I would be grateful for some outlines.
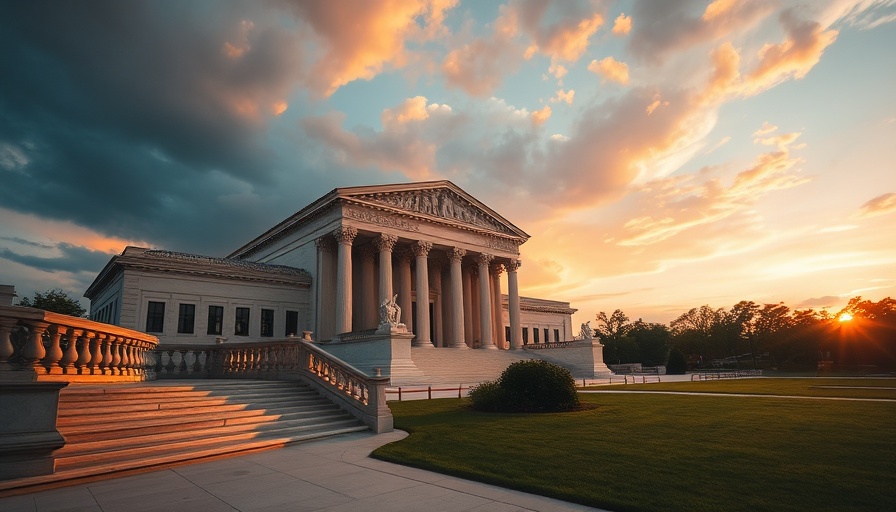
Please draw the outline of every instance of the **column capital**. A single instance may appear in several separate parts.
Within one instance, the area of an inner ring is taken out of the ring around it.
[[[432,243],[427,241],[418,241],[414,244],[412,244],[411,249],[416,257],[428,256],[428,255],[432,248]]]
[[[403,263],[409,263],[413,259],[414,255],[412,251],[407,247],[402,247],[393,253],[393,256],[399,261]]]
[[[490,254],[486,253],[479,253],[476,258],[478,264],[481,265],[488,265],[494,258],[494,256]]]
[[[333,235],[339,244],[344,245],[351,245],[353,241],[357,235],[357,229],[351,226],[342,226],[333,230]]]
[[[496,262],[492,262],[489,266],[489,274],[496,276],[500,276],[504,271],[504,267],[503,263]]]
[[[319,252],[334,253],[336,250],[336,242],[334,238],[330,235],[326,235],[320,237],[315,240],[315,244]]]
[[[521,267],[522,263],[522,261],[517,259],[518,260],[511,260],[506,263],[505,264],[505,268],[508,272],[509,273],[515,272]]]
[[[398,237],[394,235],[382,233],[372,242],[378,251],[382,251],[386,250],[391,251],[393,250],[396,243],[397,243]]]
[[[458,247],[453,247],[447,254],[448,258],[451,263],[460,263],[466,254],[466,250]]]

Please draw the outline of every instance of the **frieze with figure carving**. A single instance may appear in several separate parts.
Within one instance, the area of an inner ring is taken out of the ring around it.
[[[491,230],[510,234],[514,234],[505,226],[480,210],[468,201],[451,191],[442,189],[443,190],[422,190],[409,193],[404,192],[373,194],[356,196],[361,200],[385,205],[411,212],[433,216],[456,221]]]
[[[346,217],[387,227],[401,229],[407,231],[419,232],[420,228],[418,224],[401,218],[393,217],[359,209],[351,208],[345,208],[342,214]]]

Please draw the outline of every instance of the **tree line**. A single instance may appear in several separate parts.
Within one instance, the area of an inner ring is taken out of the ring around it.
[[[741,301],[727,309],[706,305],[687,311],[667,325],[659,323],[648,323],[639,319],[633,322],[619,309],[610,314],[601,311],[596,317],[595,335],[604,345],[604,361],[608,364],[640,363],[645,366],[666,365],[673,350],[684,354],[691,369],[731,368],[752,369],[774,369],[798,371],[820,368],[875,367],[896,368],[896,300],[887,297],[876,302],[855,297],[835,316],[826,310],[792,309],[782,303],[762,304],[751,301]]]

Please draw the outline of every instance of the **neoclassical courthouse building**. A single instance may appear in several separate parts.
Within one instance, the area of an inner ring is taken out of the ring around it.
[[[576,311],[566,302],[519,297],[520,246],[530,237],[525,232],[448,180],[404,184],[337,188],[223,258],[131,247],[111,259],[84,295],[91,300],[90,318],[158,335],[160,343],[197,344],[282,338],[311,331],[312,340],[325,342],[378,329],[382,302],[394,299],[401,311],[400,320],[414,336],[413,347],[506,349],[575,339],[570,316]]]

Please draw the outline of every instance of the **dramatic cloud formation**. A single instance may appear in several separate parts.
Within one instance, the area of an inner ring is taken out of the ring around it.
[[[890,0],[636,1],[632,2],[509,0],[497,4],[454,0],[386,0],[156,3],[149,1],[70,3],[37,1],[0,3],[0,94],[0,282],[18,285],[21,295],[58,287],[80,295],[110,255],[130,243],[221,256],[336,186],[449,178],[534,236],[523,248],[522,294],[571,301],[584,322],[599,310],[623,309],[631,315],[666,321],[695,305],[751,299],[807,303],[807,296],[831,305],[857,289],[888,296],[896,292],[896,246],[887,233],[896,207],[894,174],[896,99],[890,90],[896,74],[881,48],[892,48],[896,7]]]

